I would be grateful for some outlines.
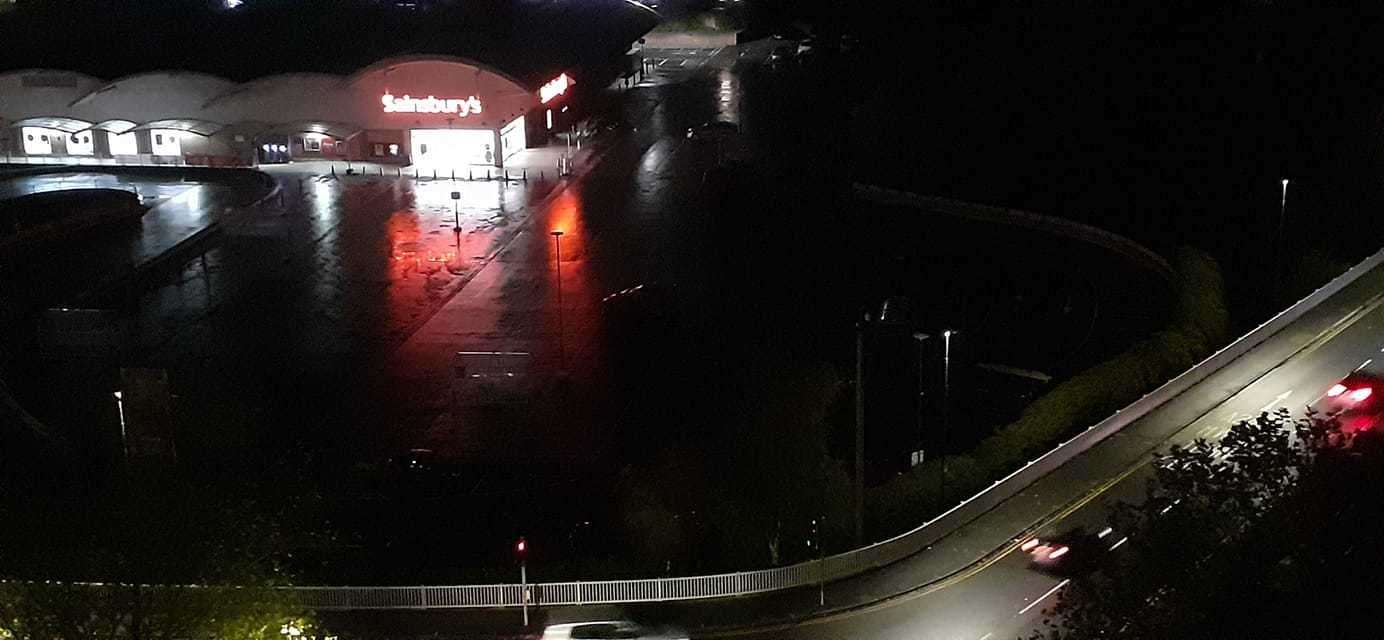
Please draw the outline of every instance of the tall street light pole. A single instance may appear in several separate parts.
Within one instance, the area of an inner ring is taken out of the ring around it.
[[[854,527],[854,540],[857,547],[863,544],[863,521],[864,447],[865,443],[864,432],[865,413],[864,408],[865,391],[864,386],[864,350],[865,332],[868,326],[869,316],[867,313],[863,320],[856,324],[855,410],[854,456],[854,474],[852,491]]]
[[[549,233],[554,237],[555,243],[557,290],[559,349],[560,360],[559,367],[559,375],[565,374],[565,338],[564,334],[562,285],[561,266],[561,248],[560,239],[565,232],[558,230],[554,230]]]
[[[125,415],[123,409],[123,391],[115,391],[113,394],[114,399],[116,400],[119,418],[121,443],[122,447],[122,456],[128,460],[128,452],[127,435]]]
[[[518,558],[520,564],[521,582],[520,581],[521,590],[520,594],[523,614],[523,624],[526,628],[529,623],[528,606],[530,600],[526,569],[526,560],[528,548],[526,538],[520,536],[515,545],[515,552]]]
[[[1286,196],[1290,180],[1284,177],[1281,181],[1280,213],[1278,221],[1274,244],[1274,257],[1275,263],[1272,267],[1271,273],[1275,276],[1275,287],[1281,291],[1282,285],[1281,283],[1285,275],[1283,238],[1286,218]]]
[[[917,366],[917,395],[915,408],[916,428],[916,434],[919,444],[923,444],[924,438],[923,411],[924,385],[924,344],[931,336],[925,333],[916,332],[911,335],[918,345]],[[919,459],[915,462],[919,464],[923,461]]]
[[[944,340],[944,365],[942,417],[943,442],[941,456],[940,495],[945,506],[947,498],[947,457],[950,447],[950,428],[949,424],[950,402],[950,348],[951,338],[959,332],[945,329],[942,333]]]
[[[1286,194],[1289,186],[1290,180],[1284,177],[1281,182],[1280,216],[1279,216],[1276,240],[1276,244],[1281,253],[1282,243],[1282,239],[1284,231],[1286,214]]]

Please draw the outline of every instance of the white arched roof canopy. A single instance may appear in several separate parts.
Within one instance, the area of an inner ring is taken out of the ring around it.
[[[45,69],[25,69],[0,74],[0,120],[13,121],[31,117],[61,117],[70,116],[70,105],[101,85],[102,81],[96,78],[75,72]]]
[[[14,121],[10,126],[21,127],[37,127],[59,131],[69,134],[89,129],[92,123],[65,117],[32,117]]]
[[[108,83],[72,104],[72,116],[92,121],[125,118],[137,118],[145,120],[200,118],[205,104],[212,98],[225,93],[236,86],[234,82],[211,75],[191,72],[161,71],[127,76]]]
[[[426,128],[496,128],[519,117],[538,104],[537,96],[520,81],[493,69],[462,58],[429,56],[390,59],[375,64],[353,75],[348,81],[353,93],[353,110],[358,114],[355,119],[371,129]],[[384,105],[385,95],[397,99],[405,97],[456,101],[443,109],[430,112],[425,108],[387,109]],[[474,107],[478,102],[481,107],[478,113]]]
[[[126,133],[138,127],[137,123],[128,120],[112,119],[93,124],[90,128],[94,130],[103,130],[118,135]]]
[[[173,118],[152,121],[136,127],[135,130],[146,130],[159,129],[180,131],[192,133],[204,136],[210,136],[225,128],[224,124],[204,120],[184,118]]]

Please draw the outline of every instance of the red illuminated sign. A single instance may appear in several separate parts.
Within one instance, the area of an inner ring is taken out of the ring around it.
[[[385,113],[451,113],[463,116],[482,113],[482,105],[478,98],[473,96],[463,99],[440,99],[430,95],[425,98],[416,98],[406,94],[399,98],[389,93],[385,93],[381,99]]]
[[[540,102],[545,104],[557,97],[565,94],[569,87],[576,83],[566,74],[564,73],[549,81],[542,86],[539,91]]]

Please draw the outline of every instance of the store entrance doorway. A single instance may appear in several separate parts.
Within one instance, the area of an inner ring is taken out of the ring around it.
[[[473,165],[496,166],[498,158],[493,147],[495,138],[493,131],[489,130],[443,129],[413,129],[411,133],[411,161],[416,166],[435,168],[454,168]]]

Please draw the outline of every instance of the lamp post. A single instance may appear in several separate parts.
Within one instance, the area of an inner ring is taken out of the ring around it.
[[[1282,240],[1284,231],[1286,215],[1286,196],[1290,180],[1284,177],[1281,181],[1280,214],[1279,216],[1275,244],[1277,257],[1281,257],[1282,249]]]
[[[917,436],[921,445],[923,437],[923,408],[924,386],[924,344],[931,336],[925,333],[915,332],[911,336],[918,344],[917,367],[917,395],[915,409]],[[921,455],[916,463],[922,463]]]
[[[950,446],[950,430],[949,425],[950,401],[950,348],[951,338],[959,332],[952,330],[944,330],[942,334],[944,341],[944,363],[942,418],[943,441],[941,453],[940,496],[945,506],[947,498],[947,457]]]
[[[526,538],[520,536],[515,545],[515,552],[520,564],[521,584],[521,603],[523,615],[523,623],[526,628],[529,624],[528,607],[530,601],[526,570],[526,560],[528,548]]]
[[[1273,290],[1281,291],[1283,287],[1282,283],[1285,273],[1283,254],[1284,255],[1283,238],[1286,221],[1286,196],[1290,181],[1288,178],[1283,178],[1279,181],[1281,186],[1280,199],[1280,207],[1273,247],[1273,264],[1270,272],[1274,278]]]
[[[825,520],[825,516],[821,516],[820,518],[811,520],[812,532],[812,539],[808,545],[814,547],[817,554],[817,561],[819,596],[819,606],[824,606],[825,599],[824,592],[825,575],[824,556],[824,552],[822,544],[822,535],[821,526]]]
[[[123,395],[122,391],[115,391],[113,394],[114,399],[116,400],[119,418],[122,449],[122,456],[128,460],[128,453],[127,436],[125,415],[123,409]]]
[[[864,447],[865,443],[864,430],[865,413],[864,406],[865,394],[864,383],[864,347],[865,335],[870,319],[867,313],[856,325],[855,411],[854,458],[854,474],[852,490],[854,535],[855,545],[859,546],[863,543],[864,461]]]
[[[560,358],[559,367],[559,375],[565,374],[565,338],[564,334],[562,285],[561,268],[561,247],[560,240],[564,232],[560,230],[554,230],[549,233],[554,237],[555,243],[557,289],[558,322],[559,354]]]

